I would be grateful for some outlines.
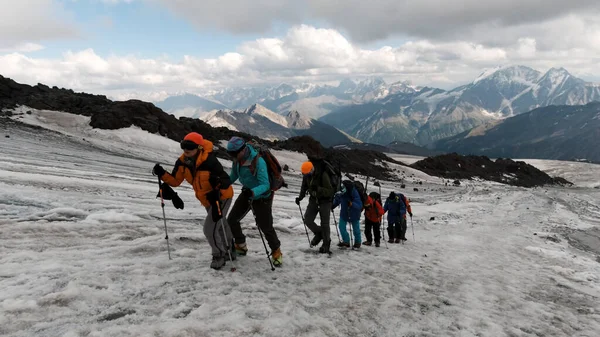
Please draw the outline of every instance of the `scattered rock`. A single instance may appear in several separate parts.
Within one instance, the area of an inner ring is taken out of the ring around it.
[[[32,113],[33,112],[29,110],[25,112],[27,113],[25,114],[31,115]]]
[[[424,183],[421,181],[419,181],[419,185],[422,185]]]
[[[5,138],[10,138],[10,135],[5,135]]]
[[[117,312],[106,315],[97,320],[100,322],[109,321],[110,321],[118,319],[131,314],[133,314],[137,311],[130,309],[126,309]]]
[[[462,183],[458,180],[454,180],[453,184],[456,186],[460,186],[461,184]]]
[[[401,187],[403,189],[407,188],[406,187],[406,185],[405,184],[401,184],[400,188]]]
[[[537,233],[532,234],[536,236],[537,236]]]
[[[289,171],[289,166],[286,164],[284,164],[283,169],[283,171]]]
[[[424,254],[423,257],[428,257],[427,254]]]
[[[417,192],[420,190],[417,188],[413,188],[413,191]]]
[[[551,241],[557,243],[561,242],[560,237],[559,239],[556,235],[552,235],[550,236],[540,236],[540,238]]]
[[[428,220],[433,221],[435,220],[435,217],[432,217]]]

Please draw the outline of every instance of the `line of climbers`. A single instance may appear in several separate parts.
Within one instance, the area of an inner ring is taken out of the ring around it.
[[[285,185],[278,162],[268,150],[255,143],[250,143],[239,137],[232,137],[227,144],[227,152],[233,160],[231,171],[227,174],[213,151],[213,143],[194,131],[185,136],[180,145],[183,153],[176,161],[170,174],[159,164],[154,165],[153,172],[163,181],[160,192],[165,200],[171,200],[176,208],[183,209],[183,202],[171,187],[177,187],[185,180],[192,186],[196,197],[208,212],[203,225],[204,234],[211,248],[212,258],[210,268],[221,269],[228,260],[236,260],[238,255],[243,256],[247,254],[246,238],[241,227],[241,220],[252,210],[260,234],[264,236],[271,251],[268,255],[273,266],[278,267],[282,265],[282,253],[277,233],[273,226],[272,208],[275,191]],[[399,243],[406,240],[406,214],[413,215],[408,198],[400,193],[391,192],[382,207],[380,193],[372,192],[367,196],[360,182],[349,180],[341,181],[341,173],[323,158],[309,157],[309,161],[303,163],[301,169],[303,176],[300,194],[295,200],[297,205],[308,193],[310,201],[303,215],[304,223],[314,235],[309,245],[316,246],[322,241],[319,253],[331,253],[330,214],[340,205],[339,224],[340,240],[338,247],[343,248],[351,247],[351,238],[356,238],[352,248],[361,248],[360,218],[364,209],[365,216],[365,231],[366,241],[362,244],[370,246],[374,240],[375,246],[380,247],[382,216],[387,212],[389,243]],[[232,184],[239,180],[243,188],[234,203],[234,193]],[[320,226],[315,223],[317,213],[320,217]],[[350,235],[347,230],[348,223],[352,228]]]

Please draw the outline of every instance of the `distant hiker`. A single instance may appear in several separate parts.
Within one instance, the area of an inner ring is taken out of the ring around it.
[[[235,250],[237,254],[244,256],[247,252],[246,238],[242,230],[240,221],[252,210],[259,228],[264,234],[271,250],[271,255],[273,266],[282,266],[282,254],[280,248],[280,242],[273,226],[272,208],[273,198],[266,162],[261,156],[257,157],[258,151],[251,145],[246,143],[242,138],[233,136],[227,144],[227,152],[233,159],[232,169],[229,176],[232,184],[239,179],[243,186],[242,191],[233,206],[227,220],[231,227],[235,241]]]
[[[412,210],[409,201],[402,193],[390,192],[389,196],[386,200],[384,207],[384,211],[388,213],[388,228],[387,228],[389,239],[388,243],[399,243],[407,240],[405,236],[407,228],[406,215],[407,211],[412,218]]]
[[[223,235],[223,228],[227,234],[227,238],[232,239],[231,230],[225,218],[224,218],[231,204],[233,193],[233,187],[228,175],[224,170],[213,151],[213,143],[205,139],[199,134],[193,131],[185,136],[180,146],[184,153],[178,158],[171,173],[167,172],[157,163],[152,171],[170,186],[177,187],[185,180],[193,187],[196,197],[206,209],[208,213],[204,222],[204,234],[212,250],[212,260],[210,267],[218,270],[226,264],[226,260],[229,256],[227,247],[231,245]],[[217,204],[220,205],[220,213]],[[219,227],[219,221],[223,227]]]
[[[365,205],[365,233],[366,241],[362,244],[369,246],[372,244],[372,231],[374,234],[375,244],[376,248],[380,246],[380,240],[381,236],[380,227],[381,222],[384,212],[384,210],[381,204],[381,198],[378,192],[371,192],[368,196],[367,201]]]
[[[334,195],[333,209],[340,205],[340,214],[339,227],[343,241],[338,244],[339,247],[350,247],[350,238],[346,227],[348,222],[351,223],[352,231],[354,235],[355,241],[353,248],[360,248],[361,244],[360,218],[362,210],[362,204],[360,196],[352,181],[348,180],[344,180],[342,183],[342,190]]]
[[[296,204],[300,206],[300,201],[302,201],[308,191],[309,197],[309,202],[304,215],[305,224],[314,234],[314,238],[310,241],[311,246],[317,246],[323,239],[323,243],[319,250],[320,253],[329,253],[331,240],[330,235],[330,214],[333,196],[335,192],[334,187],[331,182],[330,177],[325,169],[323,159],[310,158],[310,161],[304,162],[301,167],[301,171],[303,175],[303,179],[299,197],[295,199]],[[320,227],[314,222],[318,212],[320,216]]]

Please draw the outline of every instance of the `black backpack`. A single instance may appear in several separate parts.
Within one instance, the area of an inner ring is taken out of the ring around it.
[[[369,196],[375,201],[378,201],[380,205],[381,203],[382,205],[382,202],[380,194],[376,192],[371,192],[370,194],[369,192]]]
[[[335,168],[329,161],[325,160],[323,160],[323,166],[325,171],[329,176],[331,183],[334,188],[336,192],[341,190],[341,172],[340,170]]]
[[[360,196],[362,204],[363,204],[363,210],[365,205],[367,201],[367,196],[364,186],[361,181],[355,180],[353,182],[356,189]]]

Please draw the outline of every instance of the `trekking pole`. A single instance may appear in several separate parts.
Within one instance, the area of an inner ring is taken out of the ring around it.
[[[256,222],[256,217],[252,203],[252,200],[250,200],[250,206],[260,235],[264,246],[267,257],[268,260],[272,271],[275,271],[275,267],[274,267],[272,262],[270,258],[270,255],[267,248],[262,232],[259,226],[257,220]]]
[[[350,226],[350,241],[351,249],[354,250],[353,232],[353,226],[351,221],[348,221],[348,223]],[[348,210],[348,213],[350,213],[350,210]]]
[[[309,243],[309,247],[311,248],[313,247],[311,243],[307,228],[305,221],[304,215],[302,211],[301,206],[298,204],[302,219],[304,225],[307,238],[307,239]]]
[[[163,215],[165,234],[165,238],[167,241],[168,252],[169,260],[171,260],[170,249],[169,239],[167,229],[166,221],[166,217],[164,207],[165,207],[162,190],[161,181],[160,177],[157,176],[158,180],[159,188],[159,192],[161,199],[161,206]]]
[[[231,241],[228,240],[222,215],[221,208],[219,200],[216,201],[216,202],[219,215],[222,217],[219,221],[221,225],[221,227],[226,244],[226,248],[231,262],[232,263],[232,267],[230,268],[231,272],[237,271],[236,270],[235,263],[232,256],[231,251]]]
[[[333,210],[332,208],[331,211],[333,218],[337,234],[339,242],[341,243],[341,239],[338,226],[337,223],[337,222],[334,211]]]
[[[412,215],[410,218],[411,218],[411,225],[413,236],[413,241],[417,241],[415,239],[414,231],[414,228],[412,219]]]

